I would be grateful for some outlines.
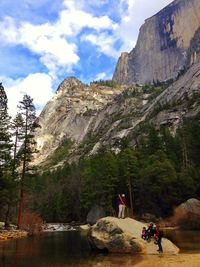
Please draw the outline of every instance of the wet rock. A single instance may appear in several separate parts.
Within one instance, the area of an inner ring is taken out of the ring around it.
[[[89,240],[92,247],[101,250],[106,250],[110,252],[117,253],[135,253],[154,254],[158,254],[157,249],[159,248],[154,243],[153,239],[148,242],[141,238],[141,233],[142,227],[146,226],[146,225],[138,221],[128,218],[123,219],[119,219],[112,217],[101,218],[94,226],[93,225],[89,234]],[[176,254],[179,252],[179,248],[177,247],[170,241],[165,238],[164,237],[162,241],[163,249],[164,253],[170,254],[168,253]]]

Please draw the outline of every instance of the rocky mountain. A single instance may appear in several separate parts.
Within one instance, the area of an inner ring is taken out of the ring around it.
[[[113,80],[118,83],[125,84],[132,84],[134,83],[143,84],[155,81],[164,81],[176,78],[179,72],[185,67],[187,60],[187,55],[190,43],[200,25],[200,0],[175,0],[170,4],[158,13],[145,21],[141,28],[136,46],[130,53],[122,53],[119,59],[113,76]],[[191,64],[196,60],[195,54],[191,54]]]
[[[145,87],[133,86],[121,86],[111,87],[94,84],[90,86],[85,85],[75,78],[72,77],[64,80],[59,87],[54,97],[46,106],[39,118],[39,123],[41,126],[36,133],[36,140],[39,152],[36,156],[34,163],[37,164],[54,165],[61,164],[63,160],[73,161],[86,154],[89,155],[96,153],[102,146],[109,146],[117,152],[119,148],[121,140],[125,137],[132,139],[133,146],[138,127],[143,123],[148,122],[155,124],[158,127],[165,125],[170,128],[171,132],[175,132],[177,128],[182,122],[184,118],[195,117],[200,113],[200,61],[190,67],[188,71],[169,87],[165,89],[158,87],[156,88],[163,91],[156,92],[153,90],[149,92],[145,91]]]
[[[79,144],[88,138],[89,133],[97,128],[100,120],[104,120],[104,117],[97,119],[98,113],[118,95],[122,92],[123,88],[121,86],[112,90],[112,88],[104,86],[98,86],[94,84],[90,86],[84,84],[74,77],[67,78],[60,84],[54,97],[47,104],[39,117],[39,123],[41,127],[37,130],[36,134],[37,148],[39,151],[35,159],[35,164],[45,161],[62,142],[67,139],[71,146],[73,142],[73,149]]]
[[[66,161],[70,162],[75,161],[84,155],[92,155],[105,146],[118,152],[123,138],[128,138],[133,145],[137,142],[138,130],[142,124],[152,123],[158,128],[163,124],[174,134],[185,118],[197,117],[200,113],[200,30],[199,26],[200,16],[198,11],[200,7],[200,1],[194,0],[177,0],[153,17],[147,20],[141,29],[139,39],[135,49],[129,54],[123,53],[114,75],[116,82],[128,84],[121,85],[117,83],[96,82],[89,85],[84,84],[73,76],[62,82],[52,100],[48,102],[38,119],[41,127],[37,131],[35,136],[39,152],[36,156],[33,163],[48,167],[57,166]],[[152,80],[166,80],[170,78],[174,78],[182,66],[186,67],[170,86],[162,85],[155,87],[149,85],[143,86],[136,85],[135,81],[141,83]]]

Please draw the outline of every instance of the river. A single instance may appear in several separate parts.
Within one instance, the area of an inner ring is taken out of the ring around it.
[[[162,260],[165,264],[168,261],[172,263],[174,259],[183,263],[180,265],[171,265],[167,264],[166,266],[200,266],[200,265],[192,265],[192,262],[188,258],[190,254],[194,260],[194,255],[200,259],[200,231],[174,231],[167,234],[181,249],[181,253],[178,258],[175,259],[174,256],[165,256],[165,258],[160,258],[163,256],[157,255],[150,256],[142,255],[128,255],[106,254],[91,252],[86,238],[77,231],[69,231],[67,232],[53,232],[45,233],[40,236],[25,238],[16,240],[4,241],[0,242],[0,266],[3,267],[87,267],[91,267],[138,266],[160,266],[160,260],[163,267]],[[184,265],[184,258],[190,262],[190,265]],[[148,260],[147,265],[140,265]]]

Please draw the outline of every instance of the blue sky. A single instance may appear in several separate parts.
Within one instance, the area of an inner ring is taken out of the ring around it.
[[[69,76],[75,76],[84,82],[88,83],[94,80],[111,78],[115,68],[117,60],[121,52],[125,51],[129,52],[135,45],[140,27],[143,23],[145,19],[153,15],[172,1],[167,0],[67,0],[0,0],[0,7],[0,80],[2,81],[8,95],[10,111],[13,115],[16,111],[16,103],[21,100],[24,93],[31,95],[39,111],[53,95],[59,84],[63,79]]]

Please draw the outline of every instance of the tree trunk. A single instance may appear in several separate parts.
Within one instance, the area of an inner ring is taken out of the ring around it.
[[[20,229],[22,220],[23,207],[24,197],[24,192],[22,187],[20,190],[20,197],[19,204],[18,219],[18,225],[17,223],[18,229]]]
[[[8,228],[10,226],[9,222],[10,208],[10,203],[7,204],[7,209],[5,219],[5,226],[4,224],[5,228]]]
[[[131,180],[129,176],[128,181],[128,187],[129,191],[130,205],[130,213],[129,215],[132,219],[133,217],[133,197],[132,193]]]

